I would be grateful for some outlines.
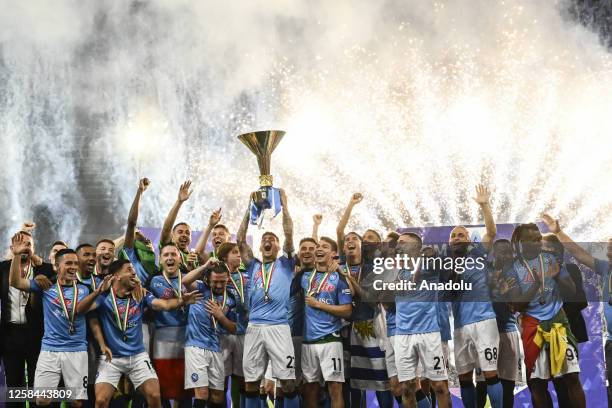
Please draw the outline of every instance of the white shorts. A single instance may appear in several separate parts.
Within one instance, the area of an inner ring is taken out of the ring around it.
[[[302,381],[301,356],[302,354],[302,342],[303,338],[300,336],[293,336],[292,339],[295,355],[295,367],[296,385],[300,385]],[[265,371],[264,380],[277,381],[272,375],[272,367],[269,361],[267,365]],[[262,382],[263,385],[263,379]]]
[[[442,348],[440,332],[432,332],[428,333],[407,335],[394,335],[395,362],[397,369],[398,381],[402,382],[411,380],[417,377],[417,367],[420,363],[423,372],[422,376],[433,381],[440,381],[448,379],[445,360]]]
[[[271,363],[271,373],[272,377],[284,380],[287,379],[295,379],[295,355],[289,327],[287,324],[273,325],[269,325],[249,324],[245,336],[243,360],[243,366],[245,381],[250,382],[259,381],[264,375],[268,359]]]
[[[225,377],[226,376],[234,375],[242,377],[244,376],[243,367],[244,335],[239,335],[227,334],[221,336],[221,344],[223,356]]]
[[[534,366],[531,378],[548,379],[552,378],[550,370],[550,364],[549,347],[542,347]],[[573,373],[579,373],[580,371],[578,356],[574,347],[568,343],[566,353],[566,357],[559,374],[554,377],[560,377],[566,374]]]
[[[454,331],[454,347],[455,363],[458,374],[463,374],[479,368],[483,371],[496,371],[498,364],[499,348],[500,336],[495,318],[473,323],[466,325]]]
[[[126,374],[136,389],[146,381],[150,379],[158,379],[147,352],[128,357],[113,357],[110,362],[105,361],[105,356],[100,356],[98,371],[96,375],[96,384],[101,383],[108,383],[112,385],[116,388],[122,375]]]
[[[63,352],[41,351],[38,358],[35,372],[34,387],[39,388],[57,388],[62,377],[63,377],[65,387],[73,389],[75,393],[74,398],[78,400],[87,400],[88,370],[88,355],[87,351],[72,352]]]
[[[224,391],[224,382],[225,378],[224,373],[223,353],[191,346],[185,347],[185,378],[184,376],[185,389],[189,389],[202,387],[206,387],[217,390]]]
[[[395,336],[391,336],[386,338],[385,351],[385,357],[387,372],[389,378],[397,376],[397,370],[395,360]]]
[[[303,378],[306,383],[314,383],[323,380],[326,382],[344,382],[343,357],[343,349],[341,341],[316,344],[303,344],[302,347],[301,365]]]
[[[517,382],[524,382],[522,366],[523,364],[521,353],[521,339],[518,331],[513,331],[511,332],[504,332],[500,333],[499,353],[498,364],[498,377],[501,379]]]

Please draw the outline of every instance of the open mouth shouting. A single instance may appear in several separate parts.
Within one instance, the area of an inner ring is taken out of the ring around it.
[[[102,254],[100,257],[100,261],[102,265],[107,266],[112,262],[113,258],[114,257],[110,254]]]
[[[317,250],[315,253],[316,258],[319,262],[320,261],[324,259],[326,254],[324,250]]]

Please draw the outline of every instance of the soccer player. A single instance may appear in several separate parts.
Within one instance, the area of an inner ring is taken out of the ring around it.
[[[254,258],[251,250],[246,241],[246,237],[250,215],[249,208],[246,212],[237,235],[242,260],[246,263],[250,289],[249,304],[249,323],[245,336],[243,364],[246,384],[246,408],[260,407],[259,382],[264,375],[266,364],[270,361],[272,368],[272,376],[279,379],[284,393],[284,406],[288,408],[299,407],[299,401],[295,385],[295,357],[288,320],[289,291],[294,270],[295,264],[292,254],[294,250],[293,241],[293,223],[290,216],[285,192],[281,188],[280,193],[283,227],[285,239],[283,248],[284,255],[277,258],[280,247],[279,238],[272,232],[265,232],[261,239],[260,249],[262,256],[261,261]],[[249,201],[249,207],[254,195],[254,192]]]
[[[305,305],[304,338],[302,348],[302,367],[305,384],[304,389],[305,405],[309,408],[317,408],[319,385],[320,380],[325,381],[331,398],[331,407],[336,408],[343,408],[342,384],[344,380],[343,363],[343,349],[339,331],[342,327],[341,318],[348,318],[352,310],[352,299],[348,285],[342,276],[336,270],[336,265],[333,258],[337,255],[337,244],[330,238],[322,236],[317,245],[315,255],[315,269],[302,272],[301,285],[305,295]]]
[[[223,357],[219,337],[219,332],[222,327],[229,333],[235,333],[237,326],[235,320],[236,297],[227,290],[228,270],[226,264],[218,264],[206,271],[205,282],[198,280],[191,284],[202,296],[203,301],[190,306],[185,345],[185,366],[184,383],[186,389],[194,389],[195,395],[194,408],[223,408],[225,382]]]
[[[186,391],[184,382],[185,368],[184,350],[188,311],[185,307],[177,309],[156,311],[154,316],[155,328],[155,334],[153,338],[153,363],[158,376],[161,389],[162,400],[181,400],[181,405],[187,407],[191,405],[191,391]],[[181,299],[185,291],[185,287],[182,282],[183,274],[181,267],[182,260],[180,250],[173,244],[167,244],[162,246],[160,254],[160,264],[161,274],[153,277],[148,288],[154,296],[160,299]]]
[[[79,266],[76,276],[78,283],[87,287],[90,293],[96,291],[102,283],[102,277],[93,275],[96,263],[96,258],[95,249],[91,244],[85,243],[79,245],[76,249],[76,253],[78,258]],[[98,364],[98,356],[101,351],[96,341],[91,341],[103,336],[100,323],[95,312],[86,314],[87,328],[86,332],[88,359],[88,378],[93,379],[97,370]],[[95,385],[90,380],[87,385],[88,393],[88,400],[95,401]]]
[[[345,368],[350,374],[350,405],[359,406],[364,397],[365,390],[370,389],[375,390],[379,405],[386,406],[392,403],[393,395],[388,391],[389,387],[385,362],[385,356],[378,344],[378,340],[375,336],[373,326],[375,311],[371,304],[359,301],[363,293],[361,277],[362,266],[361,251],[362,237],[354,232],[344,233],[354,206],[363,201],[363,194],[354,192],[338,224],[336,231],[341,257],[345,262],[343,269],[352,292],[355,305],[352,313],[349,333],[343,330],[343,335],[349,336],[344,343],[349,345],[349,352],[344,354],[350,356],[350,364],[348,360]],[[372,230],[368,230],[368,242],[381,242],[380,235]],[[349,404],[345,397],[345,406]]]
[[[608,331],[608,340],[605,347],[606,361],[608,368],[608,401],[612,407],[612,368],[611,370],[612,360],[612,326],[612,307],[609,302],[609,279],[607,278],[610,264],[609,260],[612,259],[612,240],[608,241],[607,251],[608,261],[600,259],[594,257],[578,244],[571,239],[560,226],[559,221],[548,214],[544,214],[542,220],[546,225],[551,233],[554,234],[568,252],[575,258],[577,262],[584,265],[594,271],[602,277],[604,285],[604,314]],[[580,288],[576,288],[577,294]]]
[[[456,274],[455,279],[472,285],[472,290],[461,291],[457,293],[453,301],[455,360],[460,383],[462,400],[466,407],[476,405],[476,394],[473,379],[474,370],[481,371],[487,384],[487,391],[493,408],[501,408],[503,404],[503,389],[497,373],[497,363],[499,352],[499,334],[494,310],[490,299],[486,268],[484,262],[497,232],[490,205],[490,192],[484,185],[477,185],[474,200],[480,207],[484,217],[486,231],[478,245],[473,246],[468,230],[463,225],[452,229],[449,240],[450,254],[454,259],[456,264],[462,261],[465,266],[464,271]]]
[[[196,302],[202,299],[201,295],[195,292],[184,293],[180,298],[157,299],[150,293],[140,288],[135,269],[129,261],[121,259],[113,262],[109,267],[109,272],[112,276],[112,284],[109,290],[103,293],[99,290],[89,295],[78,304],[77,313],[83,313],[97,309],[104,333],[104,339],[98,339],[103,350],[107,350],[105,359],[101,358],[96,380],[96,408],[108,407],[122,374],[127,375],[136,389],[144,395],[150,408],[157,408],[161,406],[159,382],[143,344],[142,329],[142,317],[145,307],[150,307],[156,311],[164,311],[173,310]]]
[[[222,346],[225,374],[226,377],[231,375],[232,389],[234,389],[234,384],[238,384],[238,397],[235,402],[232,394],[232,401],[235,406],[239,406],[244,405],[244,396],[245,390],[243,364],[244,338],[248,322],[248,308],[247,304],[249,291],[248,284],[249,279],[245,272],[240,269],[241,263],[239,246],[235,243],[227,242],[223,242],[217,247],[216,254],[220,262],[227,267],[229,272],[227,290],[233,295],[236,302],[235,315],[236,313],[236,329],[234,333],[226,333],[221,336],[221,346]]]
[[[578,375],[580,370],[578,359],[576,342],[562,307],[562,296],[571,297],[575,292],[573,281],[563,266],[560,266],[552,255],[542,252],[542,236],[536,224],[521,224],[515,228],[511,240],[516,258],[510,275],[517,284],[509,293],[517,310],[522,310],[522,337],[528,385],[531,392],[533,405],[537,408],[548,406],[548,400],[546,395],[547,381],[556,376],[562,376],[566,384],[571,401],[571,406],[579,408],[586,406],[584,393]],[[561,340],[552,347],[544,347],[548,337],[540,333],[549,333],[549,337]],[[561,327],[565,330],[567,336],[556,336]]]
[[[430,380],[439,406],[445,408],[451,406],[447,380],[447,372],[438,322],[437,292],[433,290],[411,290],[397,294],[396,300],[394,348],[395,354],[395,364],[397,368],[397,378],[402,386],[403,396],[402,401],[403,407],[430,406],[426,394],[421,390],[417,376],[417,368],[419,364],[423,371],[422,376]],[[424,268],[420,265],[413,265],[409,268],[400,270],[398,276],[400,280],[413,282],[418,288],[423,281],[432,282],[438,282],[447,278],[434,268]],[[421,252],[422,240],[419,235],[412,233],[404,233],[399,236],[396,250],[400,254],[405,254],[412,258],[418,258]]]
[[[61,241],[55,241],[52,245],[50,251],[48,259],[50,264],[53,266],[55,272],[55,256],[56,254],[59,250],[68,248],[67,244],[65,242]]]
[[[94,272],[96,265],[96,255],[95,248],[90,244],[85,243],[78,245],[75,251],[77,255],[79,263],[79,268],[77,274],[77,278],[78,282],[88,287],[92,293],[96,289],[98,285],[103,278],[94,276]]]
[[[511,242],[505,239],[500,239],[495,241],[492,252],[493,258],[492,264],[490,269],[489,284],[500,337],[498,357],[498,373],[503,389],[503,408],[510,408],[514,407],[514,391],[515,383],[523,381],[520,347],[520,336],[518,330],[516,316],[509,304],[508,292],[515,284],[514,280],[507,275],[512,268],[514,260],[514,255]],[[486,399],[486,384],[483,388],[478,382],[478,386],[482,387],[482,398],[479,394],[480,401],[479,406],[484,406]]]
[[[87,367],[87,347],[85,321],[84,315],[77,314],[77,304],[87,296],[88,290],[85,286],[77,284],[76,275],[78,268],[78,257],[72,249],[62,249],[57,252],[55,258],[58,275],[56,283],[46,290],[37,285],[36,280],[21,275],[21,253],[28,248],[27,241],[22,234],[16,234],[12,240],[12,249],[14,256],[11,266],[10,279],[11,286],[23,291],[40,293],[43,297],[44,323],[45,328],[41,350],[36,367],[34,387],[39,388],[51,389],[57,387],[62,377],[66,386],[75,391],[72,407],[82,407],[82,401],[87,399],[88,372]],[[37,398],[36,403],[40,406],[46,406],[50,404],[50,400],[43,398]]]
[[[95,251],[96,253],[96,263],[93,274],[94,276],[98,276],[101,278],[108,274],[108,269],[111,263],[115,258],[115,251],[116,247],[114,241],[106,238],[103,238],[96,243]]]
[[[191,181],[186,181],[180,186],[177,200],[169,212],[164,222],[159,241],[160,251],[162,246],[172,243],[179,249],[181,256],[181,268],[187,271],[194,269],[199,265],[198,256],[195,252],[190,252],[189,247],[192,239],[190,226],[184,222],[180,222],[173,226],[179,211],[184,202],[188,200],[193,191],[190,191]]]

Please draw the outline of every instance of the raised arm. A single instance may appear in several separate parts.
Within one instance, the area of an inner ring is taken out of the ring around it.
[[[12,238],[11,251],[13,255],[10,267],[9,282],[10,286],[14,287],[20,290],[30,292],[30,281],[21,275],[21,254],[28,251],[32,254],[31,247],[27,246],[23,234],[17,233]]]
[[[134,248],[134,236],[135,230],[137,223],[139,211],[140,199],[142,194],[148,187],[150,183],[147,178],[144,178],[139,181],[139,185],[136,194],[129,212],[126,232],[124,240],[124,247],[129,248]]]
[[[191,185],[191,181],[185,181],[180,187],[178,196],[177,200],[169,212],[164,222],[161,233],[160,242],[161,244],[165,244],[171,242],[171,232],[181,206],[190,196],[192,192],[189,190]]]
[[[212,230],[221,220],[222,216],[221,212],[222,208],[217,209],[210,215],[208,224],[204,232],[200,236],[195,247],[195,251],[203,262],[209,259],[209,255],[206,251],[206,245],[208,241],[210,234]]]
[[[575,242],[560,228],[559,221],[548,214],[544,214],[542,217],[542,221],[546,224],[550,232],[555,234],[564,247],[578,262],[593,270],[595,269],[595,258],[579,245]]]
[[[190,290],[195,290],[195,286],[194,283],[199,279],[201,279],[202,275],[206,269],[210,268],[214,265],[219,261],[212,258],[210,256],[206,263],[194,269],[182,277],[182,284],[186,286]]]
[[[239,247],[242,261],[245,265],[249,264],[253,258],[253,254],[252,250],[248,244],[246,240],[250,217],[250,208],[252,197],[251,195],[248,206],[241,223],[239,228],[237,232],[237,243]]]
[[[320,214],[315,214],[313,217],[313,221],[312,238],[316,241],[318,242],[318,232],[320,225],[322,221],[322,215]]]
[[[345,230],[351,215],[354,206],[363,200],[363,196],[361,193],[354,193],[351,197],[350,201],[343,214],[340,220],[336,230],[338,246],[339,250],[339,255],[341,255],[343,251],[343,247],[344,241]]]
[[[484,217],[486,232],[481,241],[486,250],[490,250],[491,247],[497,233],[496,225],[492,213],[490,202],[490,192],[488,188],[481,184],[476,186],[476,195],[473,199],[480,207],[483,213]]]
[[[284,189],[280,189],[280,196],[282,208],[282,217],[284,236],[284,244],[283,249],[286,254],[290,256],[293,255],[294,250],[293,235],[293,222],[289,212],[287,201],[286,193]]]

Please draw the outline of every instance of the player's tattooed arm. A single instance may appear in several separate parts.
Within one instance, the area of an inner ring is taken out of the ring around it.
[[[199,238],[195,248],[195,251],[198,255],[203,264],[205,262],[209,259],[209,255],[206,251],[206,245],[208,241],[210,234],[212,230],[221,220],[222,216],[221,212],[223,208],[219,208],[210,215],[208,224],[206,228]]]
[[[242,262],[247,266],[253,259],[253,254],[252,250],[248,244],[246,239],[247,233],[250,217],[250,208],[251,202],[255,193],[252,193],[249,199],[249,203],[246,211],[244,215],[239,228],[237,232],[237,243],[239,247]]]
[[[484,217],[486,231],[481,242],[485,249],[490,250],[491,247],[497,233],[497,230],[490,204],[490,192],[488,188],[482,184],[478,184],[475,188],[476,195],[473,198],[475,202],[479,205],[483,213]]]
[[[203,298],[203,296],[198,290],[189,292],[183,294],[181,299],[176,298],[170,299],[162,299],[156,298],[150,303],[154,311],[167,311],[176,309],[186,305],[189,305],[195,303]]]
[[[12,259],[11,261],[9,277],[9,285],[20,290],[30,292],[30,280],[22,276],[21,272],[22,264],[21,255],[27,252],[31,257],[32,253],[31,247],[28,246],[23,234],[17,233],[12,237],[11,244]]]
[[[288,256],[292,256],[294,251],[293,234],[293,222],[289,212],[286,193],[284,189],[279,189],[282,208],[282,217],[284,236],[284,243],[283,250]]]
[[[128,215],[127,227],[123,245],[126,248],[134,248],[134,242],[135,238],[134,236],[138,218],[139,213],[140,199],[143,193],[148,187],[150,183],[147,178],[142,178],[139,182],[138,188]]]
[[[339,249],[339,255],[341,255],[343,251],[344,240],[345,230],[351,215],[354,206],[363,200],[363,196],[361,193],[354,193],[351,197],[350,201],[343,214],[336,229],[338,247]]]
[[[320,225],[322,221],[322,215],[320,214],[316,214],[313,216],[313,220],[312,237],[313,239],[318,242],[318,232]]]
[[[172,228],[177,217],[181,206],[190,196],[192,192],[190,189],[191,181],[187,180],[180,187],[177,199],[175,203],[169,212],[164,222],[161,233],[160,240],[160,244],[165,244],[171,242],[171,234]]]
[[[555,234],[566,250],[580,263],[593,270],[595,269],[595,258],[573,240],[561,229],[558,219],[553,218],[550,214],[543,214],[542,220],[546,225],[551,233]]]
[[[235,333],[237,328],[236,323],[232,321],[224,314],[223,309],[219,304],[208,299],[205,304],[205,308],[210,315],[214,316],[217,321],[227,330],[231,333]]]
[[[114,275],[107,275],[98,287],[77,304],[76,314],[84,314],[94,310],[97,308],[96,298],[106,291],[108,291],[114,280]]]
[[[332,305],[322,302],[311,296],[305,296],[305,304],[313,308],[318,309],[338,317],[343,318],[349,318],[352,312],[352,304]]]

